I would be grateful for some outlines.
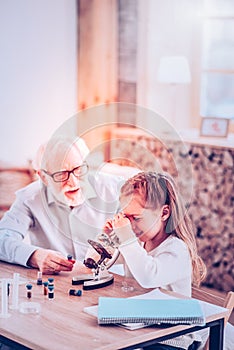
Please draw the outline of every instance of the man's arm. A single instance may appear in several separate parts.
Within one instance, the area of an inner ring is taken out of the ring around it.
[[[25,200],[28,196],[32,197],[32,192],[31,187],[26,187],[16,192],[16,199],[9,210],[6,212],[0,222],[0,259],[11,263],[15,263],[26,266],[27,261],[30,255],[35,251],[37,247],[31,246],[24,241],[24,239],[27,234],[29,229],[34,223],[34,219],[32,214],[29,208],[25,204]]]
[[[19,264],[28,267],[38,268],[42,273],[49,274],[57,273],[61,271],[71,271],[73,268],[73,262],[69,261],[59,252],[34,246],[23,242],[19,232],[11,230],[5,230],[1,229],[0,232],[0,260],[2,260],[11,263]]]
[[[11,263],[19,264],[25,266],[27,266],[27,262],[29,257],[37,248],[37,247],[28,244],[23,241],[23,236],[17,231],[9,229],[0,229],[0,260],[2,260]]]
[[[26,189],[24,189],[17,194],[17,198],[8,212],[6,212],[0,223],[0,260],[25,266],[37,268],[44,273],[53,273],[61,271],[71,271],[73,267],[72,262],[67,260],[62,254],[56,251],[45,249],[38,246],[27,243],[23,240],[28,233],[29,229],[35,225],[35,219],[30,209],[26,204],[25,197],[30,195],[33,193],[27,193]]]

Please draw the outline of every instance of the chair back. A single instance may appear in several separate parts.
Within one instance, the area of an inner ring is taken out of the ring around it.
[[[192,288],[192,297],[200,300],[214,304],[218,306],[224,307],[228,309],[228,313],[225,318],[225,326],[228,321],[230,317],[234,307],[234,292],[230,291],[225,295],[223,296],[216,292],[205,290],[201,288],[193,287]]]

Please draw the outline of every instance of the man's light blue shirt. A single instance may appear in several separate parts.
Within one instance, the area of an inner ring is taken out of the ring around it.
[[[90,247],[87,242],[88,239],[94,239],[101,232],[106,220],[114,215],[118,209],[119,201],[119,190],[123,182],[123,178],[102,173],[88,175],[86,180],[87,184],[87,189],[84,203],[73,208],[56,201],[49,189],[39,180],[16,192],[16,199],[9,211],[4,216],[0,222],[0,260],[27,266],[27,262],[32,253],[40,247],[58,251],[65,255],[70,254],[77,260],[84,260],[87,249]]]

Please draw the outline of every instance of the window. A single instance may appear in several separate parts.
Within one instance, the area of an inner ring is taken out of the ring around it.
[[[229,118],[234,118],[234,34],[234,0],[204,0],[203,38],[202,51],[202,66],[201,89],[201,116],[207,116]]]

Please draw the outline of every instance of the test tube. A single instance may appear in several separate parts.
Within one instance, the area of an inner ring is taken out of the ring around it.
[[[75,262],[75,258],[74,260],[71,254],[68,254],[67,256],[67,260],[71,261],[74,265]]]
[[[43,290],[43,294],[46,295],[48,294],[48,283],[46,280],[44,283],[43,281],[43,286],[44,286]]]
[[[48,288],[50,286],[54,286],[54,278],[48,278]]]
[[[0,318],[6,318],[10,316],[10,314],[8,312],[8,280],[6,279],[2,279],[1,282],[1,311]]]
[[[37,275],[37,285],[42,285],[43,281],[42,280],[42,273],[40,270]]]
[[[48,299],[53,299],[54,297],[54,286],[50,285],[48,285]]]
[[[80,290],[70,289],[69,291],[69,295],[77,296],[81,296],[82,295],[82,291]]]
[[[13,276],[13,280],[12,297],[12,302],[11,309],[18,309],[18,305],[19,291],[19,275],[20,277],[19,273],[14,273]]]
[[[33,284],[28,284],[26,285],[27,293],[27,298],[30,299],[31,299],[32,295],[32,291],[31,291],[33,286],[31,285]]]

